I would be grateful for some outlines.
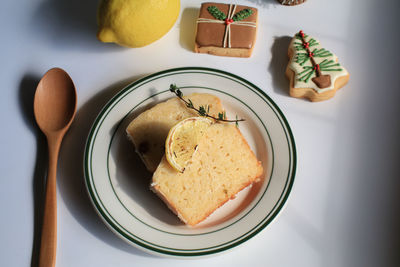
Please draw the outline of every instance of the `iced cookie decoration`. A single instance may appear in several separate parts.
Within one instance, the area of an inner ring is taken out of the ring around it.
[[[279,0],[277,1],[283,5],[287,5],[291,6],[300,4],[306,2],[306,0]]]
[[[286,70],[286,75],[290,81],[290,90],[289,92],[292,97],[302,98],[306,98],[313,102],[326,100],[334,96],[337,90],[345,85],[349,79],[349,74],[345,68],[338,63],[338,59],[334,54],[322,47],[317,40],[300,30],[293,38],[289,46],[288,53],[290,60]]]
[[[200,10],[199,17],[197,21],[197,30],[195,42],[195,52],[200,53],[205,53],[222,56],[237,57],[250,57],[255,43],[257,26],[257,21],[258,13],[256,8],[245,6],[231,4],[209,3],[203,3]]]

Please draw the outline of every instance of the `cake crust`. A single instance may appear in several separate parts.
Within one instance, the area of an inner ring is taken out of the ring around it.
[[[165,151],[165,141],[169,131],[175,124],[184,119],[191,117],[197,116],[197,114],[194,110],[188,109],[180,99],[176,98],[172,98],[164,102],[160,103],[153,107],[145,111],[135,118],[128,126],[126,130],[128,138],[134,145],[136,151],[139,155],[147,168],[151,173],[155,171],[163,156]],[[201,93],[196,93],[183,97],[190,99],[195,106],[208,105],[210,108],[210,114],[214,116],[223,111],[223,108],[220,99],[214,95]]]

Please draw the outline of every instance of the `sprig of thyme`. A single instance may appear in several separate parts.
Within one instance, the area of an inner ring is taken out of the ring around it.
[[[208,105],[200,106],[197,108],[195,107],[190,99],[187,99],[187,100],[183,98],[183,94],[181,90],[175,84],[171,84],[169,90],[173,93],[181,100],[185,103],[186,107],[187,107],[196,111],[200,116],[207,117],[213,119],[217,121],[228,122],[234,122],[238,127],[238,122],[242,121],[246,121],[243,119],[239,119],[237,115],[235,120],[228,120],[226,117],[226,113],[225,111],[218,113],[218,117],[215,117],[209,114],[210,106]]]

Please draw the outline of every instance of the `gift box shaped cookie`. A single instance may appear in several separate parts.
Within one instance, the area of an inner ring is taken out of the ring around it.
[[[200,53],[205,53],[222,56],[237,57],[250,57],[254,46],[256,37],[258,13],[256,8],[241,5],[214,3],[203,3],[200,10],[199,17],[197,21],[197,30],[195,44],[195,52]]]

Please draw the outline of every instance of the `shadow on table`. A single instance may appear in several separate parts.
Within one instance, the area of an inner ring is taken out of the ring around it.
[[[28,26],[31,30],[31,32],[40,36],[44,39],[58,48],[65,49],[70,49],[83,50],[87,52],[96,51],[106,49],[110,52],[110,49],[117,50],[126,49],[115,44],[106,44],[98,41],[96,37],[97,31],[97,7],[100,0],[88,0],[84,1],[76,0],[43,0],[37,6],[36,12],[33,15]]]
[[[199,8],[186,8],[182,11],[181,15],[180,26],[179,24],[180,30],[180,37],[179,42],[181,46],[182,47],[190,51],[194,50],[195,39],[196,27],[196,22],[199,12]]]
[[[273,86],[275,93],[286,96],[289,96],[289,82],[285,75],[286,67],[289,61],[288,54],[288,48],[292,38],[288,36],[283,36],[279,37],[275,37],[271,50],[272,58],[268,69],[271,75]]]
[[[36,138],[36,161],[32,180],[33,198],[33,204],[34,216],[33,220],[34,224],[34,231],[32,253],[31,266],[38,266],[38,259],[40,244],[41,229],[43,217],[43,210],[45,187],[45,180],[47,169],[48,156],[47,149],[47,144],[45,136],[40,130],[35,121],[33,109],[33,101],[36,88],[39,82],[40,78],[32,74],[27,74],[21,80],[19,88],[19,100],[21,112],[24,116],[23,117],[26,124]]]
[[[85,185],[83,167],[83,161],[86,139],[93,123],[96,117],[105,104],[120,90],[130,83],[140,77],[134,77],[114,84],[102,90],[79,108],[70,130],[67,134],[63,144],[64,149],[61,148],[59,168],[59,187],[61,195],[72,214],[82,226],[86,228],[91,233],[103,241],[112,246],[130,253],[145,256],[150,256],[150,254],[145,253],[127,244],[120,239],[107,228],[96,213],[89,199]]]
[[[105,104],[119,91],[125,86],[140,77],[134,77],[114,84],[102,90],[87,102],[80,107],[76,114],[75,119],[65,137],[60,151],[57,182],[60,194],[64,200],[71,213],[82,226],[101,240],[112,246],[130,253],[146,256],[152,256],[125,243],[114,234],[104,225],[91,204],[86,191],[83,174],[83,158],[85,143],[92,124],[95,118]],[[28,127],[36,137],[37,143],[36,162],[32,180],[33,196],[34,222],[34,232],[32,252],[31,266],[38,266],[38,259],[39,253],[45,189],[45,182],[47,170],[47,145],[45,137],[41,132],[35,121],[33,110],[33,103],[34,95],[39,79],[38,77],[30,74],[26,74],[21,81],[19,89],[19,99],[21,112]]]

